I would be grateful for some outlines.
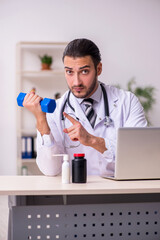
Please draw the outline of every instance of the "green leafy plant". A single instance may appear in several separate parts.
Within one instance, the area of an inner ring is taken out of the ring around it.
[[[133,78],[128,82],[127,86],[127,90],[130,91],[136,95],[141,103],[144,109],[145,115],[149,125],[151,125],[151,123],[148,116],[149,111],[151,110],[155,102],[156,101],[154,97],[155,89],[153,86],[140,87],[136,86],[134,87],[132,86],[136,84],[136,82],[134,78]],[[119,85],[118,87],[120,87]]]
[[[46,53],[44,56],[39,56],[41,60],[41,63],[44,63],[50,65],[52,64],[52,57],[47,55]]]

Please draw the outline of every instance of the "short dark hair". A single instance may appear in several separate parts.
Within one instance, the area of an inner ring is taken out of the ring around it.
[[[96,68],[98,64],[101,60],[101,55],[99,50],[95,43],[90,40],[83,38],[79,39],[76,39],[71,41],[66,47],[63,53],[62,61],[63,60],[64,62],[64,58],[65,56],[74,57],[72,58],[80,57],[91,56],[92,59],[95,67]]]

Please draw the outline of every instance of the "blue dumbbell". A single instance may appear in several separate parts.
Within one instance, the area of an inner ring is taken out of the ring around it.
[[[40,101],[41,108],[43,112],[52,113],[53,113],[56,107],[56,103],[54,99],[44,98],[44,99]],[[23,106],[23,101],[26,95],[26,93],[22,93],[22,92],[18,95],[17,100],[17,102],[18,106],[24,107]]]

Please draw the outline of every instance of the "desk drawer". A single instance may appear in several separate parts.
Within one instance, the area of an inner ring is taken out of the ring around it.
[[[29,239],[34,240],[39,239],[43,240],[47,239],[72,240],[72,239],[87,240],[93,239],[98,240],[115,240],[119,239],[126,240],[160,240],[160,202],[146,202],[144,203],[118,203],[110,204],[111,203],[104,204],[62,205],[24,206],[18,206],[12,207],[12,239],[15,240],[20,239],[27,240]]]

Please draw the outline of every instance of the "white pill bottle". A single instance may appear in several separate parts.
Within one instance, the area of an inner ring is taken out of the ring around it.
[[[63,155],[62,171],[62,183],[67,184],[71,183],[70,182],[70,169],[69,156],[66,154]]]

